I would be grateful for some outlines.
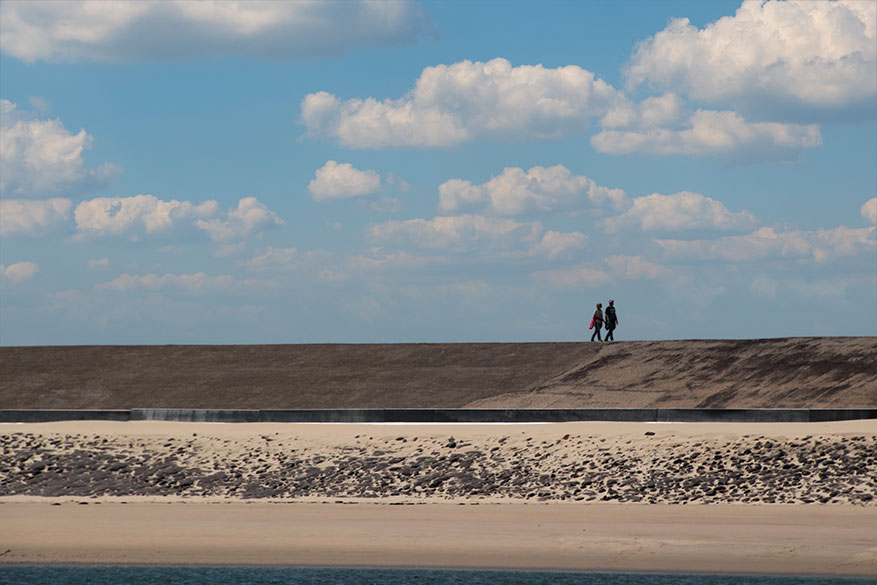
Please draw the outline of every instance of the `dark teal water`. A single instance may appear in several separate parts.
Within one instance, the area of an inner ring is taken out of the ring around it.
[[[852,585],[877,584],[877,580],[869,579],[739,576],[695,575],[617,574],[505,571],[369,569],[246,568],[240,567],[211,567],[207,568],[104,566],[87,567],[53,566],[22,566],[18,567],[0,567],[0,585]]]

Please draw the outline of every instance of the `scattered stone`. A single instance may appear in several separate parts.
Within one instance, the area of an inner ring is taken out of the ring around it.
[[[62,437],[13,433],[0,438],[0,495],[74,497],[152,495],[239,497],[244,498],[351,498],[355,497],[474,498],[492,496],[543,501],[612,501],[686,504],[690,502],[835,503],[873,506],[877,489],[877,437],[826,437],[784,440],[743,437],[728,441],[625,444],[620,440],[593,437],[559,446],[559,441],[534,443],[532,438],[520,437],[511,444],[508,437],[458,442],[454,437],[430,441],[435,446],[454,450],[407,452],[405,436],[392,441],[381,440],[383,450],[346,446],[319,449],[300,444],[277,444],[264,435],[258,446],[220,439],[223,450],[201,450],[199,441],[214,442],[216,438],[183,441],[139,439],[113,439],[71,435]]]

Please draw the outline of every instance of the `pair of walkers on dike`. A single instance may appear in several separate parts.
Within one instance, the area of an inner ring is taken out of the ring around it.
[[[613,332],[619,323],[614,305],[614,300],[610,300],[604,314],[601,303],[596,303],[596,310],[594,314],[589,328],[594,331],[591,337],[591,341],[597,340],[602,341],[600,330],[605,324],[606,332],[606,337],[605,341],[615,341]]]

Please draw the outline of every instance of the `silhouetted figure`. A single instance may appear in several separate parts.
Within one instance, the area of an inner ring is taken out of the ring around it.
[[[602,341],[600,330],[602,326],[603,320],[602,303],[597,303],[595,312],[592,319],[591,327],[595,330],[591,337],[591,341],[593,342],[595,337],[596,337],[598,341]]]
[[[609,302],[605,312],[606,341],[615,341],[613,333],[619,322],[616,314],[616,310],[614,306],[614,300],[609,300]]]

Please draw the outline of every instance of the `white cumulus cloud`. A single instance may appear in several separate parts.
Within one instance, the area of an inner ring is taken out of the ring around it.
[[[29,62],[40,60],[63,62],[82,60],[118,61],[160,60],[228,55],[274,59],[308,58],[342,54],[356,48],[414,43],[432,28],[425,11],[410,0],[352,0],[343,2],[310,0],[233,2],[177,0],[104,0],[99,2],[83,0],[48,1],[47,0],[0,2],[0,35],[2,52]]]
[[[214,215],[218,209],[218,204],[211,200],[196,205],[187,201],[168,200],[164,201],[152,195],[140,195],[129,197],[102,197],[80,202],[73,213],[80,236],[98,236],[117,235],[133,237],[165,231],[181,221]]]
[[[605,232],[612,233],[627,230],[658,231],[671,231],[705,229],[714,230],[726,230],[747,229],[753,227],[756,222],[755,218],[749,211],[731,212],[720,202],[700,194],[689,192],[682,192],[670,195],[653,194],[634,199],[630,208],[621,215],[604,219],[601,224]]]
[[[723,260],[729,262],[754,262],[782,258],[794,258],[819,262],[826,262],[836,258],[852,256],[868,252],[877,253],[877,242],[874,238],[875,227],[863,228],[840,227],[810,231],[794,230],[779,232],[767,226],[744,235],[723,237],[716,240],[657,240],[667,258],[686,260]]]
[[[0,265],[0,274],[14,283],[20,283],[30,279],[39,271],[38,265],[32,262],[27,261],[15,263],[7,266]]]
[[[309,182],[308,188],[314,200],[319,201],[338,199],[343,199],[373,194],[379,191],[381,184],[381,177],[375,170],[358,170],[349,163],[339,163],[333,160],[329,160],[319,169],[315,173],[315,178]]]
[[[78,239],[112,236],[127,238],[135,241],[147,236],[157,235],[180,229],[194,229],[206,232],[213,241],[223,243],[233,242],[245,238],[254,232],[284,223],[278,216],[255,198],[247,197],[240,199],[236,207],[230,209],[225,213],[221,213],[217,201],[209,200],[197,204],[187,201],[163,200],[151,195],[140,195],[129,197],[102,197],[81,202],[74,211]]]
[[[34,120],[30,114],[18,110],[16,104],[4,99],[0,103],[0,193],[21,196],[45,196],[90,185],[101,185],[116,177],[119,172],[119,168],[108,162],[96,168],[87,167],[83,157],[83,151],[90,148],[93,138],[82,129],[74,134],[68,131],[59,119]]]
[[[818,126],[770,122],[749,122],[735,112],[725,111],[698,110],[682,123],[680,128],[655,127],[630,130],[604,130],[590,138],[590,143],[596,150],[609,154],[623,155],[637,153],[664,155],[722,155],[732,160],[751,162],[794,158],[802,149],[816,147],[822,144],[821,132]],[[618,124],[622,121],[620,117],[610,123]]]
[[[72,201],[65,198],[53,198],[45,200],[32,200],[0,199],[0,236],[15,236],[24,235],[34,237],[48,232],[69,220],[72,207]]]
[[[195,221],[195,225],[209,234],[212,240],[219,242],[226,242],[244,238],[256,231],[274,226],[286,225],[277,215],[254,197],[246,197],[239,200],[237,208],[229,210],[225,218],[199,219]]]
[[[860,210],[862,217],[873,224],[877,225],[877,198],[872,198],[864,203]]]
[[[811,116],[821,111],[846,110],[873,116],[873,105],[877,95],[877,3],[869,0],[805,1],[745,0],[734,15],[722,18],[698,30],[685,18],[675,19],[663,30],[638,45],[628,66],[627,75],[632,86],[642,83],[679,92],[695,100],[732,106],[740,111],[802,112]]]
[[[621,209],[628,202],[624,190],[601,186],[586,176],[574,174],[561,164],[550,167],[535,166],[526,171],[517,167],[506,167],[501,174],[480,185],[474,185],[468,180],[452,179],[439,186],[439,209],[444,212],[451,212],[478,207],[486,207],[496,213],[504,215],[518,215],[531,212],[577,210],[586,207],[607,207]]]
[[[470,214],[455,216],[440,216],[429,220],[420,218],[402,221],[391,221],[370,226],[367,237],[376,244],[399,246],[403,251],[386,251],[380,246],[373,248],[369,257],[357,256],[354,263],[362,267],[375,268],[420,266],[427,263],[448,262],[448,258],[425,258],[410,254],[406,249],[412,248],[434,252],[466,253],[487,257],[501,258],[542,256],[551,261],[572,256],[578,251],[586,247],[587,236],[579,232],[544,231],[541,222],[521,222],[511,219]]]
[[[497,58],[487,62],[462,62],[425,68],[411,91],[401,98],[378,100],[374,98],[342,100],[326,92],[308,94],[302,102],[302,118],[310,136],[337,139],[341,145],[352,148],[380,148],[405,146],[426,147],[450,146],[477,139],[501,140],[550,139],[582,133],[589,124],[592,117],[603,115],[619,95],[612,86],[598,79],[590,72],[577,66],[546,68],[540,65],[525,65],[513,67],[507,59]]]
[[[520,222],[510,219],[496,218],[477,215],[462,215],[460,216],[439,216],[431,220],[419,219],[400,221],[390,221],[370,227],[368,233],[370,240],[378,242],[388,242],[430,249],[446,249],[460,252],[474,250],[506,252],[514,249],[523,243],[530,245],[536,245],[543,230],[539,222]]]
[[[685,112],[685,105],[682,99],[671,91],[661,96],[646,98],[637,105],[627,99],[621,99],[604,116],[600,121],[602,127],[606,128],[625,127],[646,128],[665,127],[678,122],[683,116]]]
[[[826,262],[839,257],[853,256],[865,252],[870,252],[873,256],[877,251],[877,241],[875,237],[876,227],[865,228],[849,228],[845,226],[839,226],[830,229],[821,228],[813,232],[808,232],[807,237],[810,242],[813,259],[817,262]]]
[[[533,252],[539,254],[543,254],[550,260],[552,260],[569,255],[576,250],[585,248],[587,240],[587,236],[579,232],[564,233],[550,230],[545,232],[540,242],[534,247]]]

